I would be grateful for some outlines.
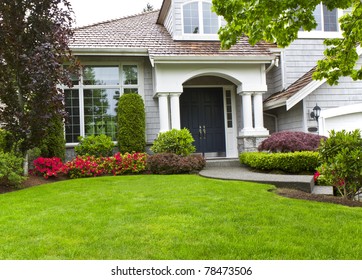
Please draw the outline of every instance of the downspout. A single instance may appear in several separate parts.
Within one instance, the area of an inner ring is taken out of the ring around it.
[[[274,66],[278,67],[279,65],[279,58],[277,57],[274,59],[273,59],[270,65],[265,71],[265,73],[268,73]]]

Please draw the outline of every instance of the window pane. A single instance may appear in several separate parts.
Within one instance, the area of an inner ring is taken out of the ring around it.
[[[337,9],[335,9],[332,11],[328,10],[328,8],[327,7],[323,5],[324,26],[324,31],[338,31],[338,26]]]
[[[232,112],[232,103],[231,92],[232,91],[228,90],[226,92],[226,100],[227,116],[227,124],[228,128],[232,128],[233,127]]]
[[[91,135],[97,135],[104,134],[110,136],[112,140],[116,140],[116,110],[118,102],[119,96],[119,89],[84,89],[84,112],[85,134],[86,136]]]
[[[183,11],[184,33],[193,34],[197,34],[200,32],[199,27],[199,19],[198,2],[194,2],[184,5],[183,10]]]
[[[322,19],[321,12],[322,14],[321,8],[321,4],[319,4],[316,8],[314,12],[314,16],[317,23],[317,26],[315,30],[320,31],[322,30]]]
[[[217,32],[219,28],[218,17],[215,13],[211,11],[211,4],[209,3],[203,2],[203,15],[204,33],[207,34],[217,34]]]
[[[119,70],[118,66],[87,66],[83,68],[83,84],[86,85],[119,85]]]
[[[78,138],[80,135],[80,121],[79,98],[79,91],[77,90],[66,90],[64,91],[65,95],[65,108],[68,115],[67,120],[66,118],[65,130],[66,142],[69,143],[74,143],[78,142]]]
[[[124,94],[133,93],[138,93],[138,88],[124,88],[123,92]]]
[[[137,85],[138,83],[138,69],[136,65],[124,65],[123,68],[123,84],[126,85]]]

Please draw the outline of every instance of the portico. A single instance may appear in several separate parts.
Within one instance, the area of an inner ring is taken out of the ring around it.
[[[222,136],[218,133],[223,139],[225,148],[224,152],[220,152],[215,148],[215,152],[209,151],[210,155],[222,155],[226,157],[237,157],[238,153],[246,149],[250,150],[249,145],[245,145],[244,141],[257,138],[265,138],[270,133],[264,128],[263,113],[263,94],[267,89],[265,81],[265,63],[248,64],[242,63],[223,64],[207,63],[200,64],[194,63],[184,63],[180,64],[168,63],[159,63],[155,60],[154,69],[155,80],[154,97],[158,99],[160,119],[160,132],[164,132],[174,128],[179,129],[185,127],[192,131],[194,138],[205,137],[204,130],[211,138],[211,131],[215,130],[216,123],[221,117],[223,123],[222,130]],[[216,93],[218,87],[222,96],[220,100],[209,106],[205,103]],[[191,101],[193,97],[198,100],[202,88],[202,101]],[[223,111],[218,119],[213,117],[219,110]],[[194,121],[185,121],[186,110],[189,118],[194,118]],[[220,138],[213,138],[212,142],[221,142]],[[182,101],[186,99],[185,91],[189,96],[187,101]],[[183,109],[187,105],[189,109]],[[258,143],[254,139],[252,143]],[[218,107],[215,103],[220,103]]]

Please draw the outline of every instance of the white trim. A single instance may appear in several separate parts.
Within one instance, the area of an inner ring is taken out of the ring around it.
[[[122,56],[126,55],[131,56],[148,56],[148,49],[146,48],[134,48],[114,47],[110,47],[106,48],[102,47],[71,47],[71,52],[72,50],[73,55],[79,55],[100,56],[109,56],[110,54],[114,56]]]
[[[184,56],[180,55],[176,56],[158,56],[150,55],[150,58],[152,66],[156,64],[166,64],[173,63],[177,62],[178,64],[197,63],[220,64],[220,63],[237,64],[252,64],[269,63],[275,59],[275,55],[244,56],[227,56],[229,55],[221,56],[223,55],[217,56],[209,56],[205,55],[205,56],[200,55]]]
[[[205,34],[204,31],[203,9],[203,2],[208,3],[212,5],[212,1],[208,0],[189,0],[191,1],[184,2],[181,6],[181,28],[182,32],[181,35],[177,35],[173,36],[174,41],[175,40],[183,40],[198,41],[202,40],[209,41],[219,41],[218,33],[214,34]],[[184,6],[188,4],[194,3],[195,2],[199,3],[198,4],[198,13],[199,29],[199,33],[194,34],[192,33],[185,33],[184,30]],[[221,16],[218,16],[218,28],[222,27],[221,26]]]
[[[326,82],[326,79],[321,79],[323,80],[314,80],[307,85],[291,97],[290,98],[286,100],[286,110],[288,111],[292,108],[298,103],[310,94],[319,87]]]
[[[231,86],[223,86],[224,113],[225,133],[226,156],[227,158],[231,158],[238,157],[237,140],[237,126],[236,103],[236,97],[235,86],[229,85]],[[226,92],[230,91],[231,95],[231,99],[232,121],[232,126],[230,129],[228,126],[227,107],[226,96]]]
[[[339,116],[352,114],[357,113],[361,113],[362,111],[362,103],[358,103],[356,104],[348,105],[330,109],[324,110],[321,111],[321,116],[319,116],[325,119]]]

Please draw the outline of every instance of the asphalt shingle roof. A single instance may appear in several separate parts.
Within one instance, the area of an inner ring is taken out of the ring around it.
[[[247,38],[243,38],[234,46],[228,50],[220,50],[220,41],[174,41],[166,28],[162,25],[156,23],[159,11],[155,11],[104,22],[75,29],[74,40],[70,45],[71,48],[138,48],[147,49],[150,55],[159,56],[183,56],[257,56],[272,55],[269,48],[276,46],[266,43],[260,43],[254,46],[249,45]]]

